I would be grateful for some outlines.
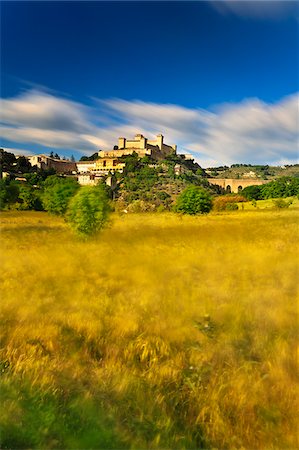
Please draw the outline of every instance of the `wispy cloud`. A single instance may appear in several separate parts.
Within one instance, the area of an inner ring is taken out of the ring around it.
[[[269,19],[276,20],[288,17],[298,17],[298,2],[294,0],[223,0],[210,0],[211,5],[220,13],[224,15],[233,14],[242,17],[246,17],[256,19]]]
[[[177,105],[148,103],[137,100],[127,101],[121,99],[99,100],[93,99],[93,105],[89,106],[41,91],[31,90],[17,97],[3,100],[1,107],[1,133],[13,148],[30,144],[43,146],[47,148],[63,149],[64,153],[74,153],[89,154],[101,148],[109,149],[116,144],[118,136],[134,136],[138,131],[150,137],[162,132],[167,143],[177,143],[180,152],[191,152],[202,166],[208,166],[222,164],[230,164],[238,162],[279,164],[298,161],[298,104],[299,94],[293,94],[274,104],[268,104],[258,99],[247,99],[240,103],[219,105],[211,111],[197,108],[192,109]]]

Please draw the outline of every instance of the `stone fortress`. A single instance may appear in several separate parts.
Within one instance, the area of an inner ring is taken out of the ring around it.
[[[118,140],[118,146],[115,146],[114,150],[110,151],[99,151],[99,158],[112,157],[120,157],[125,155],[129,155],[136,151],[139,157],[143,157],[147,155],[151,157],[156,160],[162,159],[171,154],[175,154],[177,150],[177,145],[168,145],[164,143],[164,136],[161,134],[157,135],[156,140],[149,140],[141,134],[136,134],[134,140],[129,140],[121,136]]]

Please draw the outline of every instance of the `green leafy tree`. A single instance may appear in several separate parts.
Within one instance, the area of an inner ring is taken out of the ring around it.
[[[91,236],[103,228],[107,224],[110,211],[110,204],[105,185],[101,184],[94,187],[87,186],[81,188],[71,200],[67,211],[66,218],[73,230],[79,235],[85,237]]]
[[[261,195],[261,190],[262,186],[256,185],[251,186],[246,187],[242,190],[242,194],[246,199],[251,200],[259,200],[262,198]]]
[[[14,163],[16,163],[16,158],[14,154],[9,152],[7,152],[3,149],[0,149],[0,173],[1,175],[3,171],[9,171],[7,172],[14,170]]]
[[[179,212],[192,215],[198,214],[207,213],[211,210],[212,206],[212,200],[210,195],[208,191],[199,186],[194,186],[192,185],[188,187],[178,196],[175,209]]]
[[[287,197],[297,195],[299,194],[299,178],[293,177],[281,177],[281,178],[266,184],[261,187],[261,195],[263,199],[276,198]]]
[[[39,211],[43,209],[40,197],[40,191],[34,188],[30,185],[29,184],[27,185],[21,185],[19,189],[19,194],[18,199],[19,205],[19,209],[26,210],[35,210]]]
[[[41,186],[43,182],[44,178],[43,179],[44,172],[39,171],[41,172],[37,173],[39,172],[33,173],[25,173],[24,176],[26,179],[28,184],[33,185],[31,186],[36,185]]]
[[[20,173],[27,173],[32,171],[32,167],[29,161],[26,157],[22,156],[20,156],[16,159],[16,163],[14,167],[15,172]]]
[[[17,202],[18,201],[19,191],[19,185],[17,182],[8,180],[9,179],[3,179],[1,180],[0,181],[0,210],[2,210]]]
[[[68,178],[58,177],[54,175],[47,178],[44,184],[45,188],[42,197],[42,202],[44,209],[52,214],[59,215],[64,215],[67,209],[70,200],[79,188],[79,185],[76,180],[72,178]]]
[[[99,152],[95,152],[95,153],[90,156],[91,157],[86,156],[82,156],[80,159],[80,161],[93,161],[98,159],[99,158],[98,153]]]

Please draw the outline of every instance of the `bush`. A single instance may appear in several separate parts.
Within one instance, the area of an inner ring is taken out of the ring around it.
[[[238,209],[238,206],[235,204],[238,202],[243,202],[247,200],[242,196],[238,195],[228,195],[226,196],[221,196],[214,198],[213,203],[213,208],[215,211],[234,210]]]
[[[212,206],[212,202],[210,194],[206,190],[199,186],[192,186],[194,185],[188,187],[178,196],[175,209],[176,211],[192,215],[198,214],[207,213],[211,210]]]
[[[231,203],[227,203],[225,210],[229,211],[238,210],[238,205],[236,203],[232,202]]]
[[[104,185],[102,184],[94,187],[88,186],[79,188],[79,190],[71,200],[67,211],[66,218],[72,229],[79,235],[87,237],[93,235],[104,227],[108,222],[110,207],[108,196]]]
[[[30,185],[21,185],[19,189],[19,208],[17,209],[26,210],[35,210],[39,211],[43,210],[42,204],[40,198],[40,191],[34,188]]]
[[[274,207],[280,209],[288,208],[292,203],[292,200],[287,201],[282,199],[276,199],[278,200],[273,200]]]
[[[42,197],[42,201],[44,209],[52,214],[59,215],[64,215],[67,209],[70,200],[79,188],[79,184],[75,179],[71,178],[66,178],[54,176],[49,176],[46,180],[44,184],[45,188],[44,193]]]
[[[130,212],[136,213],[141,212],[152,212],[154,211],[156,206],[155,205],[154,203],[147,202],[143,200],[134,200],[133,202],[128,205],[127,210]]]

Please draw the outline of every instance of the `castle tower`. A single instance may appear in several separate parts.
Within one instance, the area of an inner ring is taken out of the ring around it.
[[[161,151],[162,149],[164,136],[162,134],[158,134],[160,135],[157,135],[157,144],[159,147]]]
[[[118,143],[118,148],[120,149],[124,149],[126,146],[126,138],[120,137],[119,136]]]

